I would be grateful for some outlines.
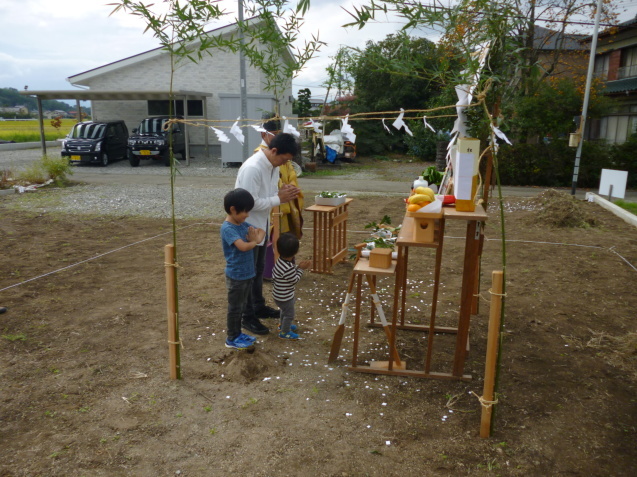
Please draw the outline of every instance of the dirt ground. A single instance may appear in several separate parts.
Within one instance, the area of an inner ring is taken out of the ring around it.
[[[578,202],[576,209],[595,225],[583,228],[547,226],[546,213],[557,202],[550,198],[510,199],[505,202],[507,292],[499,393],[492,438],[479,438],[480,404],[472,392],[482,395],[489,302],[481,300],[479,313],[472,318],[469,353],[465,369],[471,381],[431,380],[350,372],[353,317],[349,316],[340,359],[328,366],[327,358],[353,262],[336,265],[333,275],[306,274],[299,285],[298,324],[304,340],[288,343],[271,334],[260,339],[253,355],[224,348],[226,296],[218,219],[178,223],[179,300],[182,380],[169,380],[163,247],[171,241],[169,221],[138,218],[118,218],[17,211],[10,207],[13,195],[0,198],[0,234],[3,252],[0,258],[0,305],[10,309],[0,317],[0,476],[226,476],[387,476],[392,475],[637,476],[636,333],[637,234],[634,228],[594,204]],[[457,325],[465,225],[447,223],[437,324]],[[427,318],[432,288],[433,251],[412,248],[407,320],[418,323]],[[396,198],[357,198],[350,207],[349,240],[351,246],[369,236],[363,225],[387,215],[397,224],[403,219],[403,204]],[[488,297],[492,270],[503,269],[498,206],[491,201],[482,261],[481,294]],[[397,342],[409,369],[420,369],[426,349],[425,334],[400,330]],[[362,328],[361,361],[385,359],[387,348],[383,330]],[[453,335],[435,335],[433,371],[449,372],[454,346]],[[391,311],[392,281],[379,281],[387,313]],[[301,257],[312,253],[311,219],[308,215]]]

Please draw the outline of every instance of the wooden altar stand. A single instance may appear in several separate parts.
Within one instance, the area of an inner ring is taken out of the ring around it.
[[[428,333],[427,348],[423,369],[398,369],[392,360],[388,361],[386,368],[381,368],[352,365],[351,370],[370,373],[457,380],[470,380],[472,375],[464,374],[464,367],[468,346],[469,327],[471,315],[476,308],[474,295],[478,289],[480,253],[483,240],[483,224],[488,217],[482,206],[477,205],[474,212],[458,212],[452,207],[443,207],[443,215],[435,224],[433,242],[423,242],[414,240],[414,229],[417,225],[417,220],[410,216],[405,217],[396,243],[397,253],[392,321],[390,328],[390,344],[389,355],[394,356],[396,352],[396,330],[424,331]],[[437,300],[442,257],[445,224],[446,220],[463,220],[467,223],[464,255],[462,284],[460,298],[460,308],[457,327],[443,327],[435,325]],[[409,250],[412,247],[436,248],[434,278],[434,286],[429,325],[405,324],[405,309],[407,290],[407,271],[409,260]],[[456,338],[452,371],[447,373],[430,371],[435,333],[454,333]],[[379,326],[374,322],[372,315],[370,326]],[[355,333],[355,350],[357,345],[357,338]],[[360,311],[357,307],[356,320]]]
[[[311,271],[317,273],[332,273],[332,267],[339,262],[346,260],[347,248],[347,223],[348,213],[347,208],[354,199],[348,198],[344,203],[337,206],[315,205],[306,208],[305,210],[313,213],[313,249],[312,266]]]

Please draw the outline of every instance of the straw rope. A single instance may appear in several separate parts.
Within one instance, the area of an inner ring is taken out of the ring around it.
[[[478,396],[475,392],[471,391],[471,392],[479,401],[482,407],[486,409],[490,408],[494,405],[498,403],[498,399],[497,398],[493,401],[489,401],[484,399],[482,396]]]
[[[183,350],[185,348],[182,340],[180,336],[180,338],[179,341],[172,341],[168,340],[167,343],[171,345],[180,345]]]
[[[448,109],[454,109],[459,107],[468,108],[479,106],[485,101],[487,91],[491,84],[486,84],[483,92],[476,94],[477,102],[469,104],[459,105],[455,104],[426,109],[412,109],[404,110],[363,112],[344,115],[330,116],[323,115],[317,116],[297,117],[293,118],[298,121],[307,121],[311,120],[324,121],[342,120],[345,119],[357,121],[364,121],[389,119],[402,113],[405,115],[410,114],[417,114],[417,116],[403,116],[403,120],[420,120],[424,114],[431,113]],[[174,124],[180,123],[193,126],[204,127],[209,127],[214,124],[216,129],[229,129],[233,127],[226,124],[232,121],[233,125],[236,122],[243,126],[261,126],[265,120],[250,118],[243,119],[239,118],[235,120],[229,119],[185,119],[171,118],[164,123],[163,129],[167,131]],[[427,115],[427,119],[432,119],[452,117],[457,117],[457,114],[444,114],[442,115]],[[279,121],[284,119],[278,115],[268,119],[268,121]]]

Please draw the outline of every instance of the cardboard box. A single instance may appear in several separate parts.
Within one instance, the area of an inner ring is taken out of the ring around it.
[[[375,248],[370,251],[369,259],[369,263],[370,267],[386,269],[391,267],[392,255],[392,248]]]

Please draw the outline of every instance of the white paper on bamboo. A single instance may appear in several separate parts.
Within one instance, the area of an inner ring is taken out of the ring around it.
[[[353,128],[348,123],[348,115],[343,119],[341,119],[342,122],[341,131],[344,136],[345,139],[348,140],[354,144],[356,140],[356,134],[354,134]]]
[[[473,153],[460,153],[458,152],[456,156],[456,163],[454,169],[454,186],[455,196],[457,200],[471,200],[474,198],[471,196],[475,158]]]
[[[243,145],[245,138],[241,128],[239,127],[238,122],[241,118],[237,118],[237,120],[233,125],[230,130],[230,133]]]
[[[286,133],[291,134],[296,137],[300,137],[300,133],[291,125],[286,117],[281,117],[284,119],[284,123],[283,132]]]
[[[222,131],[218,129],[211,126],[210,125],[210,129],[215,133],[217,137],[220,142],[229,143],[230,141],[229,137]]]

